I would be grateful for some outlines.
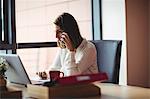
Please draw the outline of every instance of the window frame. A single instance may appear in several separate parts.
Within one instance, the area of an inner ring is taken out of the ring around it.
[[[2,42],[2,10],[1,3],[2,5],[2,0],[0,0],[0,9],[1,7],[0,14],[0,45]]]
[[[102,16],[101,12],[102,14],[101,0],[91,0],[92,8],[92,28],[93,36],[93,40],[102,40]]]
[[[15,53],[16,51],[16,38],[15,23],[15,11],[14,13],[15,9],[15,0],[4,0],[0,0],[1,4],[2,2],[3,1],[3,11],[1,10],[2,11],[1,14],[1,33],[0,37],[1,35],[0,41],[0,46],[1,44],[0,49],[1,50],[6,50],[6,53]],[[2,40],[2,30],[3,32],[2,26],[2,22],[4,25],[4,40]],[[3,19],[2,21],[2,17],[3,15]]]

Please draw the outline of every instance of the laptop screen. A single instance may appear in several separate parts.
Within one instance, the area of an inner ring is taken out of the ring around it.
[[[5,60],[6,58],[6,60],[9,64],[10,65],[8,69],[5,74],[6,74],[6,76],[9,82],[14,83],[26,85],[27,84],[31,84],[31,82],[23,65],[20,58],[17,54],[0,54],[0,57],[3,57]]]

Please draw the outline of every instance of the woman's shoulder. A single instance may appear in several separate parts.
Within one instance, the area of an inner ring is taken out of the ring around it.
[[[86,40],[85,37],[77,49],[77,51],[84,51],[87,50],[85,51],[95,50],[96,49],[94,44],[88,40]]]
[[[87,41],[89,45],[94,46],[95,48],[95,46],[91,41]]]
[[[85,52],[91,54],[92,51],[93,55],[95,55],[96,51],[96,47],[95,46],[91,41],[87,40],[85,40],[85,43],[83,44],[85,44],[81,51],[83,51],[85,54]]]
[[[87,46],[90,48],[95,48],[95,46],[90,40],[86,40],[87,42]]]
[[[84,39],[83,41],[84,49],[88,49],[95,50],[96,48],[94,44],[89,40]]]

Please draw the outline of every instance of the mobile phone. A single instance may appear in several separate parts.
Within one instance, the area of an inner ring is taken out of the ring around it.
[[[58,46],[63,49],[67,47],[66,46],[64,42],[65,41],[60,40],[59,42],[58,40]]]

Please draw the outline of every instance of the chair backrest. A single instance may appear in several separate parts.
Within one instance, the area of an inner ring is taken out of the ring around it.
[[[119,75],[120,65],[121,51],[122,41],[120,40],[92,40],[94,41],[90,41],[96,46],[97,52],[97,62],[99,70],[99,72],[106,72],[108,76],[108,80],[105,82],[117,84],[119,83]]]

